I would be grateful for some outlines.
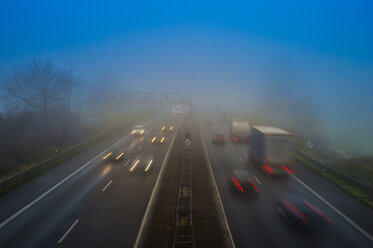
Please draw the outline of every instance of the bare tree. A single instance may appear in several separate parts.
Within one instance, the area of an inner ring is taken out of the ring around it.
[[[74,76],[71,70],[60,70],[55,67],[50,60],[33,59],[29,61],[15,66],[10,70],[4,73],[3,79],[1,83],[1,88],[2,96],[5,102],[15,107],[26,109],[33,109],[39,111],[45,115],[48,115],[49,108],[57,104],[62,104],[69,107],[73,88],[77,84],[77,80]]]

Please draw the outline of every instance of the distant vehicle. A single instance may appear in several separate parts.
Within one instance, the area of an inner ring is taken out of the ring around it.
[[[171,133],[173,130],[173,126],[171,125],[163,125],[161,128],[162,131],[166,133]]]
[[[215,134],[212,138],[212,143],[215,144],[225,144],[226,140],[226,137],[222,134]]]
[[[250,142],[251,138],[251,123],[248,121],[240,117],[235,117],[231,119],[230,128],[230,134],[233,141],[238,142],[242,142],[247,143],[245,142]]]
[[[149,153],[142,153],[144,154],[139,154],[133,161],[130,167],[130,173],[134,173],[136,171],[147,173],[151,170],[154,160],[153,154]]]
[[[115,161],[120,161],[124,159],[125,157],[125,150],[122,145],[117,145],[108,150],[108,152],[106,153],[102,159],[104,160]]]
[[[334,223],[315,206],[301,196],[297,195],[287,195],[283,197],[276,197],[275,203],[279,212],[285,219],[288,223],[296,227],[300,227],[306,229],[319,230],[329,226]]]
[[[144,135],[145,131],[144,125],[136,125],[133,129],[131,133],[132,135],[136,136],[140,136]]]
[[[155,135],[155,136],[150,139],[152,140],[150,140],[152,144],[164,144],[165,142],[165,138],[162,134],[159,134]]]
[[[254,180],[249,172],[245,170],[234,170],[233,172],[232,181],[234,189],[238,192],[243,193],[245,192],[250,193],[256,193],[260,192],[260,191]]]
[[[275,127],[257,126],[252,126],[252,139],[250,148],[249,153],[250,161],[257,165],[267,174],[281,174],[292,173],[293,169],[292,168],[292,154],[294,150],[293,139],[294,138],[292,134],[281,129]]]
[[[175,114],[182,114],[183,112],[182,107],[180,106],[176,106],[172,108],[172,112]]]

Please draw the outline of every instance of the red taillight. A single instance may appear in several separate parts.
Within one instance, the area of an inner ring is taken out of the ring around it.
[[[233,140],[237,142],[238,142],[238,138],[236,137],[234,137]]]
[[[326,216],[317,209],[311,205],[311,204],[304,200],[304,201],[307,205],[321,216],[330,223],[333,224],[333,222]]]
[[[257,186],[250,177],[249,180],[249,181],[252,186],[252,187],[256,192],[260,192],[259,188]]]
[[[263,166],[271,173],[273,173],[273,171],[266,165]]]
[[[292,174],[292,171],[286,167],[284,166],[282,166],[285,170],[291,174]]]
[[[292,203],[288,200],[284,200],[286,201],[283,201],[284,205],[296,215],[304,222],[309,222],[309,218],[301,211]]]
[[[233,177],[233,181],[235,184],[238,190],[239,189],[241,192],[245,192],[244,191],[238,181],[235,177]]]

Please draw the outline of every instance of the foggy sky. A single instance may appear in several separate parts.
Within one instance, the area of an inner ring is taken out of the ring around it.
[[[259,3],[230,2],[225,4],[216,2],[204,3],[128,3],[77,3],[68,0],[57,4],[47,1],[20,2],[4,1],[0,9],[0,32],[4,34],[0,40],[0,67],[5,68],[18,61],[35,56],[50,58],[61,66],[72,67],[84,80],[86,85],[106,87],[110,84],[119,89],[130,90],[185,90],[193,92],[197,96],[252,110],[270,101],[272,88],[285,98],[298,99],[307,98],[311,105],[315,105],[333,141],[342,145],[350,145],[358,150],[371,151],[373,146],[373,16],[373,5],[371,1],[352,1],[338,2],[310,1],[302,4],[295,1],[280,4],[275,1]]]

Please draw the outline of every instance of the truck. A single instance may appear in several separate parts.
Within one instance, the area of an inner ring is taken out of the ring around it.
[[[249,157],[252,164],[259,166],[262,171],[267,174],[271,175],[281,175],[293,172],[293,165],[292,154],[294,150],[294,135],[288,132],[281,129],[275,127],[263,126],[253,126],[251,130],[251,142],[249,152]]]
[[[231,119],[230,126],[230,135],[233,141],[236,142],[243,142],[245,143],[250,142],[251,138],[250,139],[251,131],[251,123],[247,120],[243,118],[239,117],[234,117]]]

